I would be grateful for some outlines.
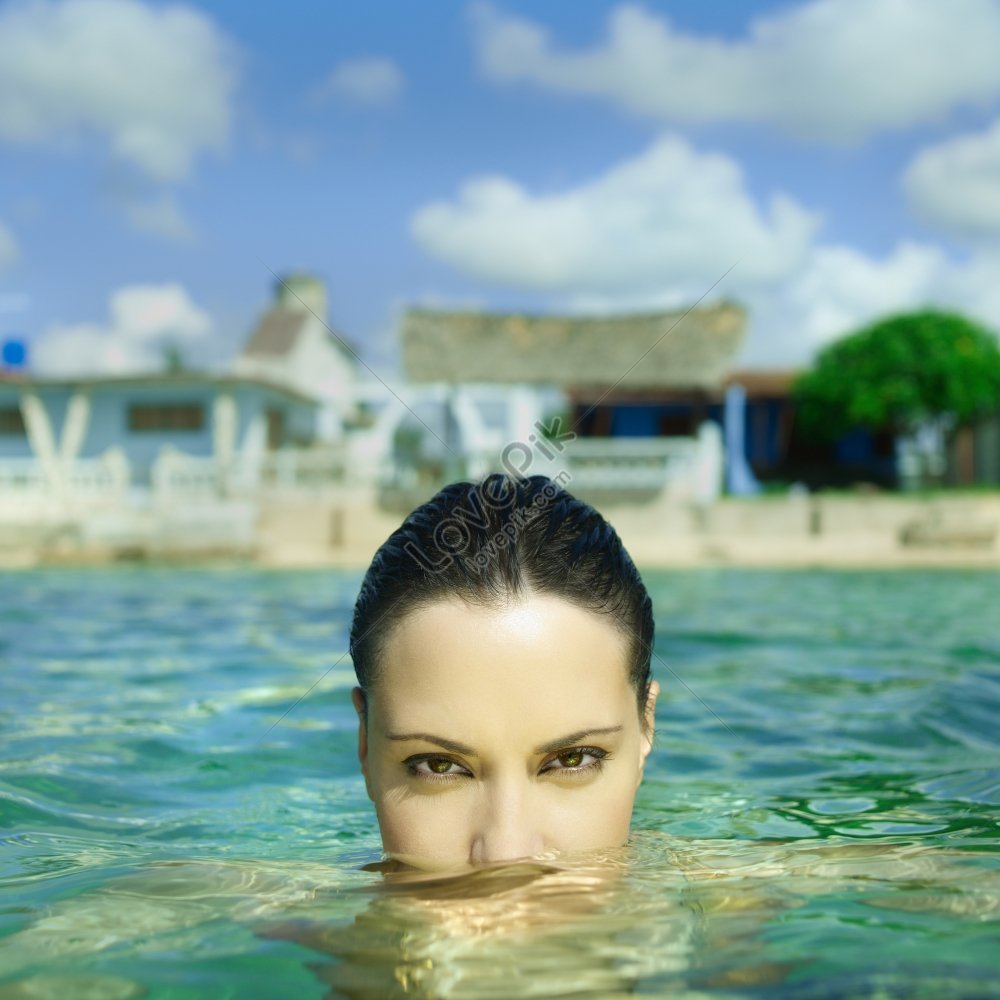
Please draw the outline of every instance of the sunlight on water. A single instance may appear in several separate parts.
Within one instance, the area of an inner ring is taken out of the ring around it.
[[[997,818],[1000,783],[995,731],[1000,705],[1000,630],[995,620],[996,573],[860,573],[712,571],[646,574],[658,621],[656,675],[664,687],[657,743],[638,802],[633,840],[620,851],[443,876],[382,872],[375,820],[356,769],[346,636],[357,574],[126,569],[88,572],[38,571],[0,579],[0,735],[0,997],[426,997],[635,996],[931,997],[997,995],[996,921],[1000,918]]]

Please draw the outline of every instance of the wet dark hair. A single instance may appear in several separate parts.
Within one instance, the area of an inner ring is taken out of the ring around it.
[[[635,690],[642,719],[649,690],[654,626],[651,601],[637,570],[613,527],[590,505],[571,495],[555,480],[539,475],[522,478],[496,473],[478,483],[458,482],[447,486],[413,511],[377,551],[362,583],[355,607],[350,637],[350,650],[360,687],[367,694],[379,675],[383,650],[390,632],[406,615],[439,599],[458,598],[477,606],[493,606],[527,591],[559,597],[581,608],[607,616],[627,641],[629,681]]]

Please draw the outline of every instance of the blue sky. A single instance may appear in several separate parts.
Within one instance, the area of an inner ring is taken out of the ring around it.
[[[709,292],[745,303],[749,313],[748,366],[802,365],[827,340],[889,311],[928,305],[958,308],[1000,329],[1000,0],[814,0],[780,3],[413,2],[276,4],[140,2],[136,0],[0,1],[0,337],[24,336],[36,371],[58,373],[156,368],[166,341],[178,342],[193,363],[220,366],[233,356],[269,299],[275,271],[312,270],[329,284],[330,319],[372,365],[389,374],[396,364],[394,325],[406,305],[584,312],[679,307]]]

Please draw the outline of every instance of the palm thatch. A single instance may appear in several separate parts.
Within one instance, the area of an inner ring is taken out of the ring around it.
[[[407,310],[402,326],[402,348],[405,375],[413,382],[472,382],[549,384],[565,388],[607,387],[711,389],[721,385],[744,338],[745,311],[730,302],[683,311],[589,317]]]

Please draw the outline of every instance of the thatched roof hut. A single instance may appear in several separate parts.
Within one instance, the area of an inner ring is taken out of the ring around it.
[[[606,388],[711,390],[721,385],[744,338],[746,313],[738,305],[726,303],[683,311],[589,317],[456,312],[410,309],[405,315],[401,332],[404,372],[412,382],[470,382],[547,384],[573,390]]]

